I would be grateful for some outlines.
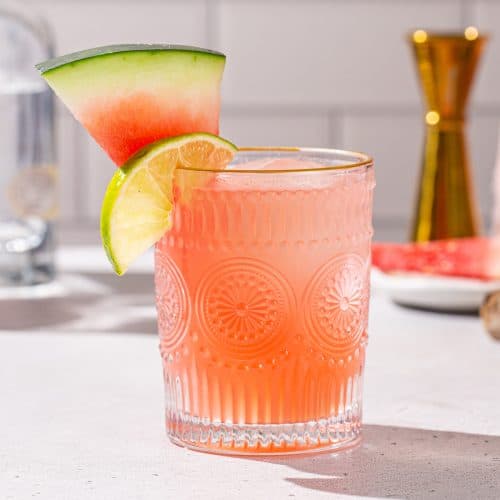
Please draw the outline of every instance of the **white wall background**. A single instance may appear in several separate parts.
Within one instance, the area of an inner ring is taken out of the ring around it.
[[[221,133],[239,145],[301,145],[346,148],[365,151],[375,156],[378,181],[375,205],[375,223],[378,234],[401,238],[406,236],[413,204],[423,139],[422,106],[410,49],[405,39],[406,33],[418,27],[440,30],[460,30],[469,24],[493,35],[484,57],[471,102],[469,135],[477,192],[484,218],[488,218],[492,203],[490,182],[495,159],[500,108],[500,1],[490,0],[223,0],[25,0],[39,9],[53,25],[58,54],[104,44],[130,42],[165,42],[191,44],[222,50],[228,57],[223,87],[223,107]],[[63,223],[66,227],[95,228],[106,183],[113,173],[114,166],[61,106],[58,111],[59,150],[62,180],[62,205]]]

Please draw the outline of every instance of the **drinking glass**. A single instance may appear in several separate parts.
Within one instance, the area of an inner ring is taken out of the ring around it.
[[[57,193],[57,171],[55,159],[53,97],[47,86],[39,77],[34,67],[35,63],[53,56],[53,44],[50,30],[45,21],[33,11],[33,6],[24,6],[19,2],[2,2],[0,9],[0,150],[1,159],[0,180],[0,287],[15,285],[30,285],[50,281],[54,276],[54,220],[58,212]]]
[[[164,373],[167,433],[174,443],[200,450],[232,454],[289,454],[349,447],[359,440],[362,410],[362,382],[367,341],[372,199],[374,176],[372,159],[364,154],[314,148],[251,148],[239,151],[227,171],[209,171],[202,166],[178,169],[173,180],[176,204],[170,231],[155,246],[155,277],[160,345]]]

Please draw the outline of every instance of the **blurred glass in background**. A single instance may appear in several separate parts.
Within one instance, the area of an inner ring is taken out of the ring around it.
[[[34,68],[35,64],[53,56],[53,43],[47,24],[40,18],[16,4],[3,2],[0,6],[0,286],[37,284],[51,280],[54,275],[54,234],[53,221],[57,214],[57,172],[55,159],[53,98],[47,87]]]

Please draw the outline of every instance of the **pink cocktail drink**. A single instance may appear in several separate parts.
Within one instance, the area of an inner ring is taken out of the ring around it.
[[[173,184],[177,196],[172,228],[156,246],[156,281],[160,336],[165,381],[167,430],[173,442],[209,451],[235,453],[290,453],[347,446],[358,439],[361,421],[363,373],[367,335],[372,192],[375,183],[371,160],[364,155],[326,150],[256,150],[239,153],[228,171],[219,172],[178,169]]]

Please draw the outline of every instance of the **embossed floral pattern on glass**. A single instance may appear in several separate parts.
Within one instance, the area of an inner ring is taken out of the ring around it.
[[[156,279],[158,318],[165,378],[167,432],[175,443],[221,453],[294,453],[325,448],[340,448],[356,441],[360,433],[362,380],[367,334],[372,193],[374,185],[373,168],[365,156],[308,149],[304,153],[268,151],[239,153],[235,169],[261,165],[295,165],[287,171],[270,173],[262,172],[176,172],[177,200],[172,229],[156,246]],[[340,165],[357,162],[354,166],[336,169],[322,167],[333,163]],[[189,197],[181,190],[189,185]]]

